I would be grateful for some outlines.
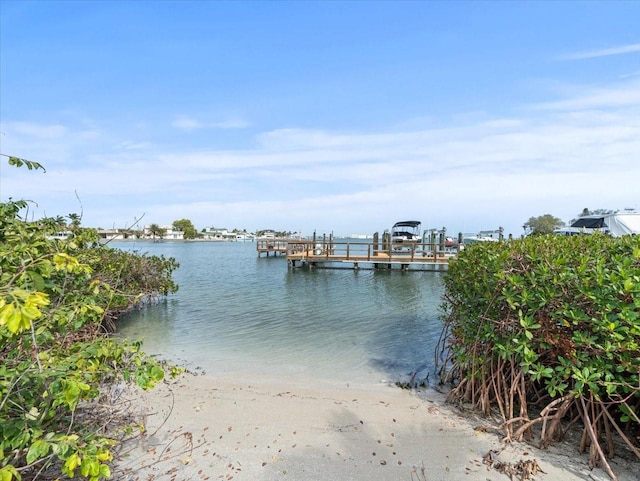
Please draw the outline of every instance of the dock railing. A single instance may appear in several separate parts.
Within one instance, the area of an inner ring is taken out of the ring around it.
[[[285,240],[281,239],[278,240],[274,239],[264,239],[256,241],[256,248],[258,255],[265,254],[268,256],[271,254],[277,255],[278,254],[284,254],[287,252],[287,248],[289,240]]]

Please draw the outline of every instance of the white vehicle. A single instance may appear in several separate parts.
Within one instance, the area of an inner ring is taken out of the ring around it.
[[[562,235],[569,235],[592,234],[596,232],[601,232],[616,237],[620,237],[624,235],[635,235],[640,234],[640,212],[625,211],[623,212],[583,216],[577,219],[568,227],[559,228],[554,230],[554,233]]]

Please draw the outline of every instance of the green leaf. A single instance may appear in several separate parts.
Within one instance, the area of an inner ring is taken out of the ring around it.
[[[27,305],[25,305],[21,310],[22,317],[26,320],[30,321],[38,318],[41,316],[41,312],[35,307]]]
[[[21,481],[22,477],[15,467],[10,465],[0,468],[0,481],[13,481],[11,480]]]
[[[80,465],[82,461],[80,457],[77,453],[72,453],[66,460],[63,466],[63,473],[70,477],[74,477],[75,469]]]
[[[27,273],[31,279],[33,283],[36,290],[41,291],[45,289],[45,282],[42,276],[37,272],[30,270]]]
[[[155,381],[159,381],[163,379],[165,374],[163,368],[157,365],[154,365],[151,369],[150,373],[151,379]]]
[[[102,477],[106,478],[110,478],[111,476],[111,472],[109,466],[105,464],[101,464],[100,467],[99,475]]]
[[[18,333],[29,327],[29,323],[26,319],[26,326],[20,310],[15,310],[14,308],[6,321],[6,325],[9,331],[14,334]]]
[[[11,303],[10,304],[6,304],[1,307],[0,308],[0,326],[7,324],[10,316],[13,314],[14,309],[14,305],[15,304]],[[4,302],[4,300],[0,300],[0,302]]]
[[[27,463],[30,464],[39,459],[46,457],[51,447],[50,444],[45,441],[39,439],[35,441],[30,447],[27,454]]]

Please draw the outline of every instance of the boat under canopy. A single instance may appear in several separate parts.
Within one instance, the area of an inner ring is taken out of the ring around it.
[[[391,237],[393,243],[412,242],[421,242],[421,221],[409,221],[403,221],[397,222],[392,226]]]

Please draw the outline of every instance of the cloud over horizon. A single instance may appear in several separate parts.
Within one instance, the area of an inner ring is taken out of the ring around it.
[[[69,168],[72,157],[91,151],[91,141],[83,142],[54,160],[54,167],[46,177],[5,169],[2,183],[3,193],[48,201],[66,193],[68,209],[74,209],[76,190],[84,201],[86,223],[103,226],[146,212],[150,221],[166,224],[183,217],[191,218],[200,228],[210,225],[251,228],[274,226],[283,229],[325,229],[342,233],[373,232],[400,217],[416,217],[432,225],[449,224],[452,228],[477,230],[502,225],[517,236],[521,225],[531,216],[551,213],[567,219],[586,206],[593,208],[638,207],[637,180],[640,176],[640,162],[634,162],[640,151],[640,81],[623,85],[616,84],[593,91],[579,91],[573,96],[527,109],[521,117],[484,119],[473,123],[400,131],[337,132],[321,129],[287,128],[255,133],[253,149],[208,150],[181,148],[158,150],[153,141],[131,145],[122,140],[123,150],[114,149],[107,154],[92,153],[87,165]],[[29,152],[38,162],[42,155],[32,142],[46,140],[41,148],[65,151],[55,143],[75,134],[73,125],[49,127],[19,123],[8,125],[10,150]],[[113,199],[108,209],[100,199]]]

